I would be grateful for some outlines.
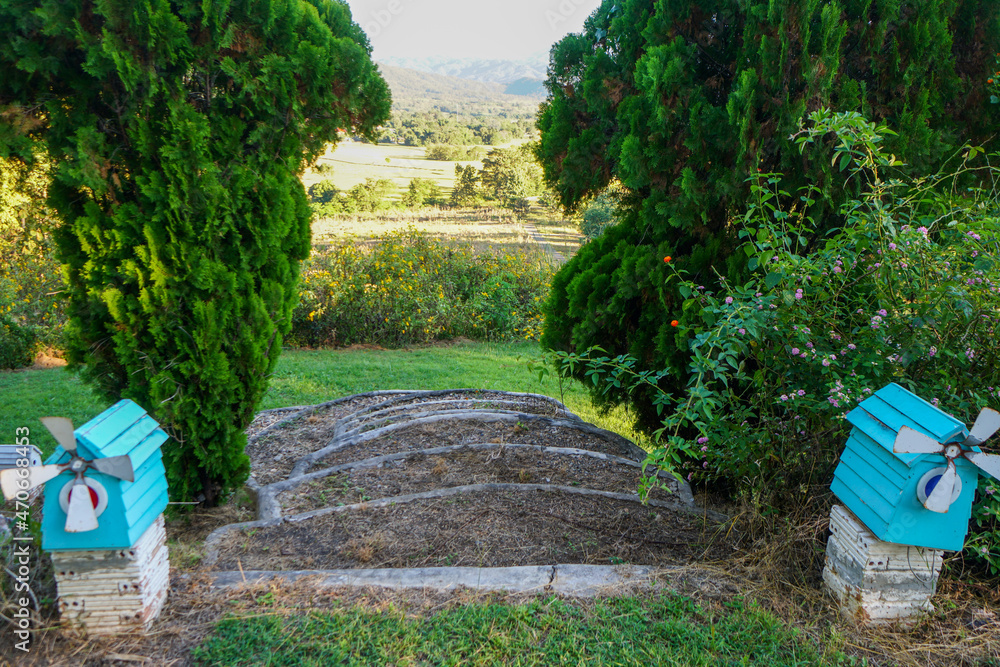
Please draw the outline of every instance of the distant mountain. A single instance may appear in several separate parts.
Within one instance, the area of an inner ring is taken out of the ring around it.
[[[509,83],[503,91],[509,95],[515,95],[531,97],[545,97],[547,92],[544,86],[544,80],[526,78],[522,78]]]
[[[378,67],[391,90],[393,98],[393,108],[398,111],[419,111],[435,109],[451,113],[494,113],[505,112],[511,115],[532,115],[544,93],[535,93],[530,83],[517,83],[516,88],[525,92],[506,92],[510,86],[494,82],[484,82],[397,67],[381,62]]]
[[[460,59],[432,58],[387,57],[381,61],[389,65],[431,73],[490,83],[510,84],[520,80],[531,80],[541,82],[546,78],[547,64],[547,56],[540,55],[526,60],[497,60],[466,58]]]

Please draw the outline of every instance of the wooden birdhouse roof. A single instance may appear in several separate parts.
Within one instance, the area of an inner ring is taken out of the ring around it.
[[[167,437],[159,428],[158,423],[137,404],[129,400],[121,400],[76,430],[77,446],[82,455],[89,459],[126,455],[131,459],[135,471],[158,450]],[[59,445],[47,462],[53,463],[68,459],[70,455]]]
[[[963,440],[968,434],[965,424],[893,382],[860,403],[858,407],[847,414],[846,419],[854,426],[906,465],[911,466],[919,459],[927,456],[922,454],[901,454],[893,452],[894,439],[903,425],[923,433],[942,443]]]

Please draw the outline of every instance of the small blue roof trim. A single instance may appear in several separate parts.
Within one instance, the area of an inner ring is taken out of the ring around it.
[[[153,418],[148,415],[145,410],[130,400],[123,399],[74,431],[77,442],[78,453],[85,459],[91,460],[124,454],[128,454],[133,460],[133,465],[137,467],[142,464],[152,451],[169,438]],[[67,463],[71,457],[62,446],[57,446],[53,453],[45,462],[46,464]]]
[[[878,391],[845,416],[849,422],[909,467],[927,454],[898,454],[892,451],[896,435],[902,426],[907,426],[941,442],[963,440],[969,434],[963,423],[896,384],[892,383]]]
[[[137,427],[142,428],[138,423],[147,415],[146,411],[133,401],[125,399],[120,401],[81,427],[77,431],[78,439],[100,452],[99,456],[104,457],[125,452],[121,451],[112,454],[104,451],[111,443],[121,435]],[[146,433],[152,430],[151,427]]]

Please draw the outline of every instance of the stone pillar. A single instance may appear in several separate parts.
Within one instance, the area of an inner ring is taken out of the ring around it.
[[[912,622],[919,616],[934,609],[929,599],[934,595],[943,560],[943,551],[880,541],[852,512],[836,504],[832,509],[830,523],[831,536],[828,540],[823,578],[826,586],[840,603],[841,612],[861,623],[875,624],[894,622]]]
[[[80,626],[90,634],[110,634],[138,629],[148,630],[166,600],[169,583],[168,550],[165,541],[164,517],[161,513],[132,547],[127,549],[54,551],[52,557],[59,598],[58,604],[62,620]]]

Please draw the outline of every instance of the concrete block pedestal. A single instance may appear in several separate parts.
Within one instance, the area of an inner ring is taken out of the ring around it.
[[[934,609],[930,601],[935,592],[943,561],[943,551],[880,541],[860,520],[844,507],[837,505],[832,508],[830,524],[831,535],[828,542],[823,577],[825,585],[839,602],[842,613],[861,623],[872,624],[896,622],[911,623],[924,614]]]
[[[139,629],[147,630],[159,613],[166,599],[169,583],[169,566],[163,515],[161,514],[129,549],[52,551],[52,558],[58,590],[60,615],[63,620],[80,626],[89,634],[107,634]]]

